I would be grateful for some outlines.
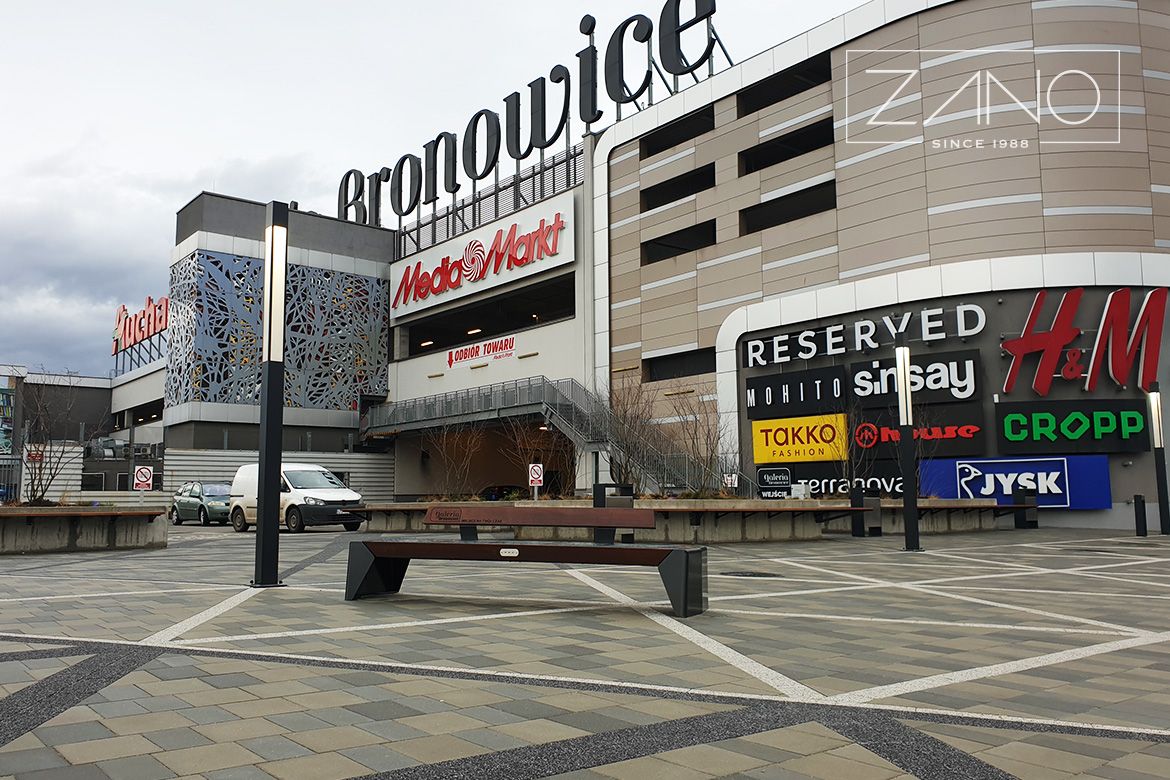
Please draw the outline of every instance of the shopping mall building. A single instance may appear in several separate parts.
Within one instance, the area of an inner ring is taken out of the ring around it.
[[[668,3],[614,30],[612,38],[647,47],[656,67],[625,61],[626,105],[596,102],[599,89],[614,97],[607,31],[596,31],[594,59],[571,55],[575,114],[502,180],[493,156],[525,151],[509,121],[486,109],[415,152],[361,163],[340,181],[337,218],[295,210],[291,218],[285,448],[312,453],[370,495],[401,498],[526,485],[525,461],[542,460],[558,493],[633,473],[647,490],[693,491],[735,474],[742,495],[833,494],[855,481],[887,494],[899,493],[892,357],[899,337],[912,349],[916,442],[925,494],[1007,499],[1014,487],[1034,488],[1056,523],[1120,526],[1133,520],[1125,504],[1136,493],[1155,495],[1147,389],[1168,377],[1160,362],[1170,273],[1170,9],[1161,0],[877,0],[733,65],[724,54],[714,3]],[[180,210],[170,270],[165,357],[125,361],[112,389],[113,411],[124,433],[157,410],[150,434],[165,443],[165,485],[224,473],[253,455],[257,437],[259,282],[265,206],[204,192]],[[569,68],[551,69],[547,104],[557,108]],[[476,182],[451,193],[457,164]]]

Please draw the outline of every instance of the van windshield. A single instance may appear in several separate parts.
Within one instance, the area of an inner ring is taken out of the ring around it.
[[[330,472],[310,470],[302,471],[287,471],[283,473],[291,487],[298,489],[325,488],[344,488],[345,486],[339,479]]]

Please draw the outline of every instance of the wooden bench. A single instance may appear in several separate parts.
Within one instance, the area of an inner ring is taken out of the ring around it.
[[[653,528],[653,511],[611,508],[452,507],[429,507],[424,523],[460,526],[461,541],[355,541],[350,543],[345,599],[352,600],[375,594],[398,593],[411,559],[440,560],[599,564],[604,565],[656,566],[675,614],[683,618],[703,613],[707,606],[706,547],[612,543],[615,528]],[[595,534],[611,541],[590,543],[552,542],[478,541],[477,526],[546,526],[594,528]]]

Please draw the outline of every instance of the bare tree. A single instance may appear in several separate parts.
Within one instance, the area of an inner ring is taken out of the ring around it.
[[[638,378],[626,373],[611,386],[609,395],[610,423],[608,432],[610,468],[615,481],[632,485],[636,494],[643,493],[648,488],[655,462],[663,456],[651,443],[661,436],[654,423],[654,395]]]
[[[715,392],[713,384],[689,386],[677,381],[665,394],[671,414],[672,422],[661,427],[675,443],[684,459],[682,466],[688,470],[688,480],[699,495],[717,495],[723,492],[722,475],[729,468],[720,456],[720,442],[726,437],[727,432],[715,406],[710,401]],[[737,464],[729,470],[739,472]]]
[[[487,435],[482,427],[464,423],[452,423],[444,422],[425,431],[423,435],[424,445],[433,453],[441,471],[438,481],[442,498],[458,498],[466,496],[469,491],[469,482],[471,462],[481,448]]]
[[[68,372],[60,375],[47,375],[43,381],[31,382],[26,379],[22,382],[21,393],[24,421],[22,441],[22,456],[28,493],[24,498],[26,503],[32,505],[49,505],[48,495],[54,484],[69,466],[83,458],[87,445],[104,433],[109,419],[108,408],[99,414],[89,415],[81,408],[79,376]]]
[[[502,452],[506,460],[516,468],[516,473],[523,475],[522,479],[526,482],[528,465],[534,463],[544,463],[546,474],[555,471],[574,479],[577,465],[577,448],[569,438],[547,425],[542,426],[539,418],[514,416],[501,418],[503,433],[509,444]],[[543,495],[551,495],[551,490]]]

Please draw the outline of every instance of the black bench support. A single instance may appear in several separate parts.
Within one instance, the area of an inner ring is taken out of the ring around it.
[[[675,614],[684,618],[703,613],[708,607],[706,588],[707,574],[707,563],[706,548],[674,549],[657,567]]]
[[[346,589],[345,600],[353,600],[366,596],[381,593],[396,593],[400,590],[410,559],[406,558],[391,558],[375,556],[365,545],[359,542],[353,542],[350,546],[347,568]]]

